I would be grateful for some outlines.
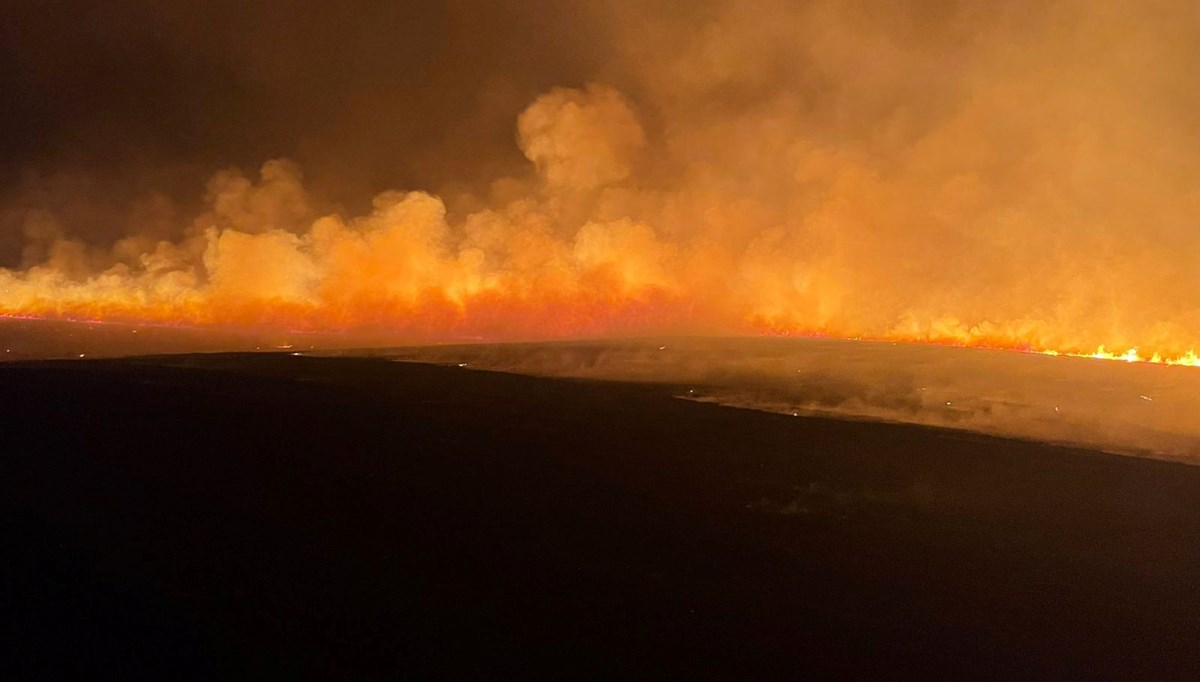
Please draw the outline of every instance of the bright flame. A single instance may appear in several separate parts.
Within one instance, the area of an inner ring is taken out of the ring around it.
[[[1043,350],[1043,354],[1054,356],[1063,355],[1075,357],[1109,360],[1115,360],[1133,363],[1138,362],[1176,366],[1200,367],[1200,358],[1193,349],[1186,353],[1175,357],[1164,357],[1157,353],[1147,356],[1140,354],[1137,348],[1131,348],[1122,353],[1113,353],[1101,345],[1097,350],[1091,353],[1080,353],[1070,352],[1062,353],[1052,350]]]

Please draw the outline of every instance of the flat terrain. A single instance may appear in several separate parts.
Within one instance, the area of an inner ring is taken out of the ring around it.
[[[231,354],[0,364],[0,507],[6,556],[0,566],[0,638],[7,677],[221,678],[280,675],[358,679],[417,673],[475,677],[553,672],[564,678],[638,675],[793,679],[801,673],[1008,676],[1194,677],[1200,658],[1200,468],[922,427],[790,417],[677,400],[677,386],[538,378],[374,359],[297,357],[287,354]]]

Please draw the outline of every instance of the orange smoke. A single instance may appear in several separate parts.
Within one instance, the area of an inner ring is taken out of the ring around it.
[[[520,198],[498,209],[476,212],[457,225],[449,224],[443,200],[422,192],[387,192],[376,197],[372,213],[351,220],[333,214],[308,220],[310,203],[297,168],[285,160],[266,163],[256,185],[237,172],[222,172],[209,184],[209,211],[195,220],[182,240],[139,243],[137,237],[121,242],[108,254],[92,254],[82,243],[58,238],[46,247],[46,260],[22,272],[0,271],[0,313],[15,315],[114,320],[249,325],[303,329],[394,329],[398,334],[430,338],[474,333],[502,338],[596,334],[681,319],[685,313],[670,246],[660,243],[650,227],[625,219],[586,222],[570,237],[557,232],[559,199]],[[539,169],[546,190],[586,193],[628,175],[627,157],[643,143],[641,129],[621,96],[611,89],[595,87],[586,92],[561,91],[548,95],[521,115],[520,127],[524,151]],[[92,263],[105,261],[108,267],[92,273]]]
[[[24,268],[0,271],[1,315],[393,333],[398,340],[459,338],[522,339],[667,333],[819,335],[978,346],[1196,366],[1200,339],[1195,221],[1200,212],[1200,139],[1194,132],[1194,67],[1200,65],[1200,31],[1183,19],[1191,3],[1167,2],[1144,14],[1133,1],[1034,3],[1023,13],[979,3],[948,3],[946,13],[835,2],[792,3],[760,0],[753,11],[720,0],[680,25],[670,8],[614,9],[615,69],[638,95],[637,105],[612,86],[552,90],[534,101],[517,119],[517,142],[531,170],[470,193],[383,192],[364,215],[322,210],[294,164],[281,160],[265,163],[257,180],[232,170],[217,174],[207,187],[206,210],[166,239],[132,225],[128,237],[105,249],[85,244],[47,213],[29,215]]]

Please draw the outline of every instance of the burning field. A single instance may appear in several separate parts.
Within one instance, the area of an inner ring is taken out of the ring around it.
[[[1200,463],[1200,393],[1196,368],[1107,358],[1055,357],[1040,353],[903,343],[812,338],[676,337],[512,343],[482,343],[388,346],[389,337],[244,328],[7,320],[0,323],[0,358],[11,361],[56,358],[80,359],[231,350],[285,353],[295,357],[368,357],[537,376],[628,382],[669,386],[677,398],[786,414],[930,425],[966,431],[1088,447],[1121,454]]]
[[[13,0],[0,24],[0,444],[0,500],[19,555],[0,569],[0,604],[25,670],[35,677],[145,669],[158,678],[512,676],[794,677],[797,670],[828,676],[1194,676],[1200,602],[1200,302],[1200,5],[1190,0],[915,0],[641,0],[252,1],[64,3]]]

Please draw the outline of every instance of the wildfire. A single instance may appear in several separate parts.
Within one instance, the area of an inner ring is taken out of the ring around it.
[[[1200,367],[1200,358],[1193,349],[1182,355],[1171,357],[1165,357],[1157,353],[1146,356],[1142,355],[1137,348],[1131,348],[1121,354],[1108,351],[1102,344],[1097,350],[1091,353],[1060,352],[1053,350],[1045,350],[1041,351],[1044,355],[1057,356],[1062,355],[1074,357],[1121,361],[1132,363],[1138,362],[1176,366]]]
[[[0,317],[367,333],[406,342],[454,339],[520,340],[671,333],[808,335],[992,348],[1109,360],[1200,367],[1195,341],[1200,335],[1200,313],[1177,298],[1118,286],[1120,279],[1152,268],[1121,268],[1103,252],[1082,258],[1076,245],[1061,250],[1054,271],[1033,227],[1022,240],[994,235],[963,237],[945,225],[1000,222],[1017,233],[1030,218],[1005,208],[991,215],[976,205],[988,191],[960,173],[941,183],[927,180],[937,159],[925,159],[907,180],[895,166],[885,174],[863,156],[784,138],[792,173],[808,195],[793,201],[790,191],[752,199],[730,192],[728,173],[697,162],[672,191],[639,188],[633,174],[647,142],[631,104],[612,88],[592,86],[584,90],[555,90],[535,101],[518,119],[519,145],[535,171],[531,178],[504,178],[485,196],[456,209],[441,198],[422,191],[380,193],[368,213],[355,217],[318,213],[295,164],[268,161],[256,182],[238,172],[220,172],[208,185],[208,210],[179,228],[173,241],[136,232],[104,250],[70,238],[55,225],[35,224],[26,254],[37,254],[24,270],[0,270]],[[961,147],[952,125],[947,140],[932,140],[916,150]],[[1058,280],[1049,288],[1016,267],[1039,268]],[[931,240],[909,234],[936,220],[945,221]],[[1100,266],[1116,283],[1104,289],[1093,285]],[[955,244],[956,251],[942,251],[938,239]]]

